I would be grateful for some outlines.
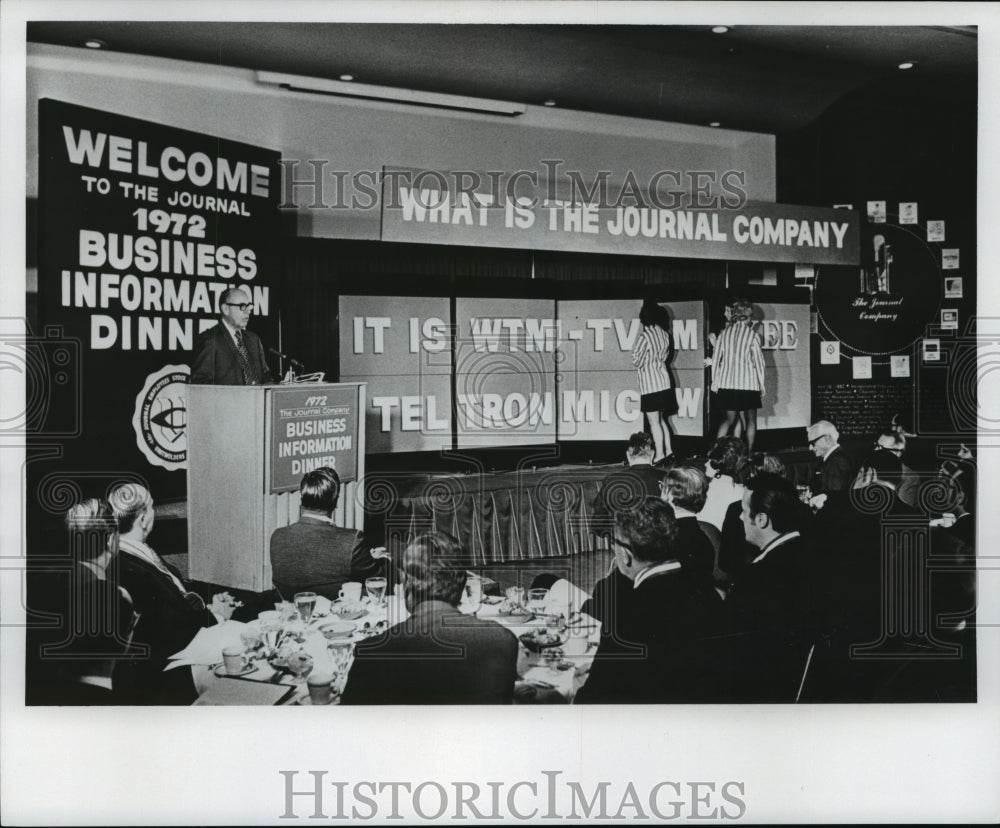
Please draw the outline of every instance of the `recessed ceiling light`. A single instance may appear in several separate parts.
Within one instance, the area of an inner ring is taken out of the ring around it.
[[[350,74],[343,74],[339,76],[341,81],[349,82],[354,80],[354,76]]]
[[[898,65],[898,68],[902,70],[906,70],[916,67],[916,61],[904,61]]]
[[[710,128],[711,127],[719,127],[721,126],[721,122],[717,121],[713,121],[709,123]]]
[[[714,33],[719,34],[727,33],[729,31],[729,27],[724,25],[717,25],[712,27],[711,31]]]
[[[548,107],[555,107],[557,102],[553,99],[548,99],[544,101],[544,105]]]
[[[96,49],[100,49],[106,47],[107,44],[103,41],[98,39],[87,39],[84,44],[87,48]]]

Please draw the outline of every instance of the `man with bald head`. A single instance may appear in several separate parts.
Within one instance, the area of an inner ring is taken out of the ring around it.
[[[190,381],[195,384],[234,385],[257,385],[269,383],[274,381],[266,361],[263,347],[258,336],[246,328],[253,309],[253,303],[248,291],[241,288],[230,288],[222,293],[220,300],[220,323],[201,334],[196,341]]]

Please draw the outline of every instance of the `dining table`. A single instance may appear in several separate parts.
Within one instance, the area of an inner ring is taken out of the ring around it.
[[[377,635],[409,617],[401,589],[378,602],[366,595],[353,604],[318,597],[312,616],[305,621],[291,603],[276,603],[274,611],[264,611],[257,620],[245,623],[232,620],[200,630],[188,646],[173,656],[166,670],[190,666],[198,694],[195,705],[279,705],[314,706],[307,684],[275,660],[274,655],[305,652],[313,662],[310,674],[331,676],[331,706],[339,704],[340,696],[349,681],[354,644]],[[587,595],[564,579],[552,585],[545,606],[523,607],[497,596],[478,596],[474,602],[467,593],[458,607],[460,611],[497,622],[518,637],[517,681],[513,695],[519,703],[548,702],[571,702],[586,678],[600,639],[600,623],[579,610]],[[244,650],[244,666],[234,673],[223,662],[223,649]],[[338,669],[329,646],[339,649],[347,642],[351,657]],[[274,626],[277,619],[278,632],[266,641],[261,629]],[[261,645],[247,650],[246,641],[262,640]]]

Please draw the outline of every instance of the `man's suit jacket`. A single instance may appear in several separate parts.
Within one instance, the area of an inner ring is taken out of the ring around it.
[[[601,640],[586,682],[576,695],[575,703],[645,703],[698,702],[711,700],[709,663],[711,654],[704,642],[717,634],[720,615],[718,596],[708,592],[682,568],[647,577],[636,589],[627,577],[614,573],[596,584],[591,608],[602,621]]]
[[[663,476],[663,472],[646,463],[611,472],[601,482],[601,486],[593,505],[593,523],[596,531],[600,534],[609,534],[613,531],[614,511],[635,507],[647,497],[660,497],[660,486]]]
[[[358,644],[342,702],[346,704],[506,704],[512,702],[519,644],[514,634],[496,622],[460,613],[456,607],[441,601],[427,601],[418,605],[410,617],[383,634]]]
[[[133,649],[145,644],[149,654],[135,657],[130,663],[128,691],[133,703],[160,704],[189,704],[197,697],[189,668],[178,668],[163,672],[170,656],[185,648],[201,628],[216,624],[217,620],[211,611],[180,592],[172,580],[150,563],[124,551],[119,554],[119,581],[129,593],[139,617],[133,637]]]
[[[217,325],[201,333],[195,343],[190,382],[196,384],[231,385],[246,385],[235,342],[223,323],[219,321]],[[274,381],[266,361],[264,350],[259,337],[249,330],[244,330],[244,341],[251,363],[255,365],[262,384]]]
[[[810,545],[800,537],[791,539],[771,549],[762,561],[748,563],[736,578],[724,604],[727,632],[724,642],[723,695],[726,701],[793,703],[796,698],[811,644],[812,620],[815,597],[812,589],[815,564]]]
[[[372,558],[370,546],[361,533],[339,527],[305,514],[297,523],[275,530],[270,541],[270,555],[273,583],[285,600],[291,600],[297,591],[311,590],[332,600],[337,598],[343,583],[354,580],[363,582],[365,578],[385,573],[383,563]]]
[[[855,465],[842,447],[838,447],[826,457],[812,479],[810,487],[812,495],[841,493],[849,490],[853,484],[856,473]]]
[[[676,556],[693,577],[707,588],[714,587],[713,576],[716,559],[715,549],[701,525],[701,521],[695,516],[676,518],[677,536],[675,543]]]

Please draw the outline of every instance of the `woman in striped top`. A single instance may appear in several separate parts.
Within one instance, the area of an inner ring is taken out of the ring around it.
[[[745,426],[745,434],[748,450],[752,450],[756,434],[757,410],[761,407],[764,390],[764,363],[760,341],[751,318],[751,304],[745,300],[735,299],[726,306],[727,325],[715,340],[713,356],[711,360],[712,370],[711,390],[715,393],[717,406],[725,411],[725,417],[718,430],[717,437],[727,436],[737,423],[737,416]]]
[[[643,303],[639,316],[642,328],[633,345],[632,360],[637,370],[639,389],[641,395],[640,408],[645,414],[655,446],[654,464],[673,454],[669,423],[669,417],[677,413],[679,408],[667,366],[673,351],[670,333],[670,320],[666,310],[654,302],[648,300]]]

